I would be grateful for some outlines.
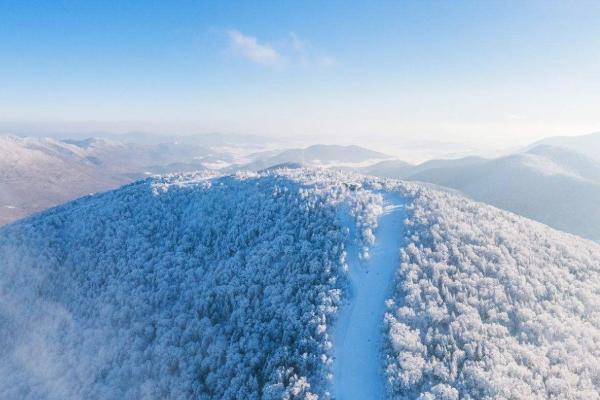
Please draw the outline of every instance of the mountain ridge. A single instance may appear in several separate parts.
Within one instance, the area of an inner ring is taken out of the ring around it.
[[[357,257],[368,257],[378,234],[378,222],[384,205],[381,193],[394,193],[407,202],[402,243],[393,287],[389,289],[381,322],[386,367],[381,369],[390,398],[478,398],[555,399],[600,396],[595,354],[600,350],[600,320],[596,315],[600,300],[600,245],[501,210],[418,184],[323,170],[284,169],[257,174],[248,172],[216,178],[205,173],[157,177],[133,183],[113,191],[81,198],[0,229],[0,318],[0,342],[6,351],[0,354],[0,398],[157,398],[189,396],[209,398],[330,399],[337,315],[343,304],[357,300],[349,289],[346,261],[351,242],[356,244]]]

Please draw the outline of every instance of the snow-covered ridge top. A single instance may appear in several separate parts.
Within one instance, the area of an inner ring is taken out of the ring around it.
[[[394,191],[407,201],[406,242],[393,293],[387,303],[385,371],[392,399],[599,398],[600,375],[596,366],[600,351],[600,246],[489,206],[421,185],[324,170],[284,169],[219,177],[202,173],[153,177],[112,191],[82,198],[0,229],[0,347],[0,398],[137,398],[328,399],[332,353],[331,328],[346,290],[345,253],[354,230],[366,256],[381,212],[381,192]]]
[[[157,177],[127,185],[117,190],[81,198],[0,229],[0,344],[4,350],[0,354],[0,398],[46,399],[99,398],[232,398],[236,399],[327,398],[331,353],[330,328],[345,286],[345,246],[351,230],[340,217],[344,213],[366,244],[377,220],[368,214],[377,210],[379,197],[330,178],[330,185],[309,174],[302,180],[276,174],[250,174],[213,178],[197,174],[183,176]]]

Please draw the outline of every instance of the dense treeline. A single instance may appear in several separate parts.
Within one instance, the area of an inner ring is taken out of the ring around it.
[[[351,220],[357,220],[357,205],[340,207],[340,200],[351,192],[341,183],[325,189],[281,176],[242,175],[209,180],[196,176],[173,176],[133,184],[116,191],[81,199],[9,227],[0,232],[0,300],[0,346],[0,398],[55,398],[184,398],[247,399],[316,398],[326,392],[326,377],[331,365],[329,325],[340,301],[344,282],[344,244],[350,229],[340,226],[340,210],[346,208]],[[361,220],[359,224],[366,233],[370,222]]]
[[[600,246],[482,204],[420,185],[332,172],[299,169],[213,178],[199,174],[155,178],[128,185],[118,190],[81,199],[0,229],[0,398],[39,399],[328,399],[331,376],[332,330],[338,307],[349,298],[346,251],[349,239],[358,241],[361,257],[368,257],[382,206],[381,191],[398,191],[409,203],[405,243],[383,325],[382,371],[386,376],[391,399],[599,399],[600,392]]]
[[[556,231],[543,225],[464,198],[414,185],[411,189],[415,200],[411,208],[407,229],[407,245],[403,250],[403,261],[397,275],[396,292],[388,302],[387,327],[386,370],[392,397],[400,399],[599,399],[600,393],[600,245]]]

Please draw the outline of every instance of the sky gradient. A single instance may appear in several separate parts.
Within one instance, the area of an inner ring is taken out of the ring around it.
[[[474,148],[523,144],[544,136],[581,134],[600,130],[600,1],[399,1],[351,2],[273,1],[251,2],[201,1],[4,1],[0,2],[0,131],[142,131],[191,133],[220,132],[276,135],[280,137],[312,137],[327,141],[367,143],[376,142],[434,141],[465,144]]]

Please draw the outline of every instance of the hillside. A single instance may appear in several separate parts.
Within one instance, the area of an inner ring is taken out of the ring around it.
[[[524,154],[517,154],[487,161],[475,167],[458,165],[426,170],[410,175],[407,179],[429,182],[459,190],[475,199],[528,217],[547,224],[558,229],[596,240],[600,239],[600,178],[600,165],[582,156],[567,150],[547,147],[537,147]]]
[[[600,240],[600,164],[582,154],[563,148],[546,145],[538,145],[530,149],[525,153],[519,153],[493,159],[485,159],[474,157],[452,160],[433,160],[414,166],[394,161],[376,164],[362,170],[367,173],[379,176],[426,182],[458,190],[472,198],[539,221],[561,230],[572,233],[594,240]]]
[[[75,145],[85,152],[85,156],[100,166],[113,171],[143,174],[154,167],[159,168],[176,164],[193,166],[197,170],[205,168],[204,164],[223,162],[233,162],[230,155],[191,143],[167,142],[147,144],[121,142],[95,138],[89,138],[82,140],[65,140],[60,142]],[[172,169],[165,172],[185,172],[178,169]]]
[[[0,225],[87,194],[111,189],[151,174],[157,174],[203,170],[209,165],[233,162],[231,156],[222,152],[188,144],[166,143],[148,145],[111,141],[94,138],[78,140],[59,140],[48,138],[21,137],[0,135]]]
[[[12,136],[0,136],[0,225],[41,210],[89,193],[115,188],[131,180],[116,173],[109,173],[101,170],[93,159],[87,157],[84,150],[78,146],[52,139],[20,138]]]
[[[274,166],[289,165],[348,166],[363,165],[389,158],[387,155],[356,146],[314,145],[305,149],[275,150],[264,151],[269,145],[264,138],[217,134],[189,136],[165,136],[136,133],[125,135],[105,135],[120,140],[111,140],[96,138],[59,139],[0,135],[0,226],[31,214],[87,194],[108,190],[154,174],[180,173],[211,170],[231,173],[241,170],[263,170]]]
[[[600,353],[600,246],[501,210],[420,185],[332,172],[295,169],[213,178],[200,174],[166,176],[137,182],[111,192],[85,197],[0,229],[0,377],[0,398],[45,399],[99,398],[312,399],[335,398],[341,387],[351,387],[349,399],[360,398],[360,385],[368,385],[394,399],[531,399],[600,398],[597,358]],[[343,349],[367,342],[382,350],[379,368],[371,350],[361,364],[368,382],[357,381],[340,372],[340,361],[354,355]],[[376,314],[368,324],[360,315],[366,310]]]
[[[359,171],[365,174],[395,179],[405,179],[425,171],[434,170],[445,170],[446,168],[453,169],[458,167],[465,168],[476,168],[481,164],[485,163],[485,159],[478,157],[467,157],[456,159],[434,159],[416,165],[410,164],[400,160],[389,160],[380,162],[360,169]]]
[[[582,154],[591,159],[595,160],[596,162],[600,162],[600,132],[577,136],[560,136],[547,138],[534,143],[531,147],[536,147],[539,145],[548,145],[556,147],[561,147]]]

